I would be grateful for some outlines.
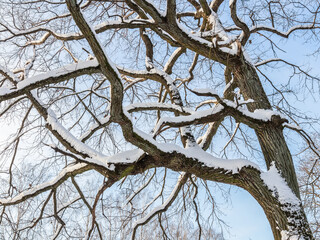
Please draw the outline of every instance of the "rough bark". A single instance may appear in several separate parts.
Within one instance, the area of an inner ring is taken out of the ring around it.
[[[149,28],[170,44],[180,47],[181,51],[176,57],[187,49],[226,66],[229,83],[233,74],[234,86],[239,87],[242,95],[246,100],[253,98],[254,102],[248,104],[249,111],[253,112],[258,109],[272,109],[271,105],[255,68],[244,56],[243,48],[251,33],[258,30],[250,31],[246,24],[238,18],[236,10],[236,1],[232,1],[230,6],[233,22],[242,29],[244,34],[242,39],[232,40],[226,44],[228,51],[223,51],[221,46],[216,45],[218,36],[199,39],[181,28],[177,21],[176,8],[176,1],[167,0],[167,11],[165,15],[159,13],[152,3],[145,0],[125,1],[144,21],[137,23],[124,22],[113,25],[100,26],[94,30],[85,19],[76,0],[66,0],[67,4],[74,21],[81,31],[81,34],[73,34],[68,37],[62,37],[48,30],[39,29],[36,31],[46,31],[46,38],[36,44],[41,44],[51,35],[60,40],[70,41],[85,38],[97,60],[96,64],[57,76],[46,77],[34,83],[21,88],[10,89],[0,97],[0,101],[4,101],[26,94],[45,120],[48,116],[48,111],[29,92],[34,89],[43,87],[48,84],[58,83],[74,77],[95,73],[102,73],[110,82],[111,94],[110,121],[119,124],[122,129],[124,138],[131,143],[145,152],[137,161],[126,164],[116,162],[112,171],[108,167],[91,162],[90,156],[78,150],[56,130],[48,125],[48,129],[70,153],[61,152],[89,165],[63,176],[55,183],[31,194],[34,196],[48,190],[55,190],[61,182],[70,177],[88,170],[94,169],[112,180],[112,183],[130,175],[140,174],[151,168],[164,167],[177,172],[185,171],[188,175],[192,174],[202,179],[235,185],[248,191],[257,201],[263,209],[267,217],[276,240],[299,239],[313,239],[301,202],[284,201],[280,198],[276,189],[272,189],[264,182],[261,171],[252,165],[246,165],[237,172],[233,172],[224,167],[209,167],[199,160],[177,151],[167,152],[135,130],[133,124],[127,115],[123,107],[124,89],[121,77],[108,58],[95,33],[99,33],[111,28],[140,28],[141,37],[146,46],[148,60],[152,63],[153,55],[153,45],[144,29]],[[180,133],[183,145],[197,148],[190,128],[190,124],[200,124],[211,123],[206,143],[199,141],[204,149],[207,149],[220,124],[226,116],[230,116],[236,121],[245,124],[254,129],[262,151],[268,170],[274,165],[296,197],[300,200],[299,188],[291,154],[283,134],[283,118],[275,116],[270,121],[263,123],[255,122],[248,116],[241,115],[236,108],[226,108],[224,112],[196,121],[171,123],[170,127],[187,127]],[[183,102],[178,90],[173,81],[167,81],[167,74],[171,74],[173,65],[169,65],[167,70],[151,72],[155,66],[151,64],[144,73],[138,71],[128,72],[123,69],[118,69],[122,74],[133,77],[139,77],[160,82],[165,88],[171,99],[171,103],[181,107],[181,111],[175,111],[176,117],[182,114]],[[216,12],[223,1],[217,0],[209,6],[206,1],[201,1],[193,6],[198,10],[202,7],[202,14],[204,23],[209,22],[209,17],[215,17],[209,8]],[[230,91],[224,97],[232,102],[235,95]],[[310,29],[313,26],[305,28],[301,27],[293,28],[283,37],[288,37],[290,33],[296,29]],[[4,70],[0,71],[7,79],[11,77]],[[272,28],[270,32],[282,35]],[[24,202],[30,196],[19,199]],[[210,28],[204,24],[202,30]],[[211,95],[217,99],[222,100],[219,96]],[[8,201],[9,205],[17,203]],[[188,145],[188,141],[195,144]],[[238,45],[234,48],[233,42]]]
[[[272,122],[260,128],[255,129],[256,134],[264,156],[268,170],[273,162],[288,185],[298,198],[300,198],[299,188],[293,162],[292,157],[283,134],[283,127]],[[304,237],[303,239],[313,239],[303,208],[301,204],[298,209],[291,209],[290,206],[284,206],[275,199],[264,193],[265,189],[259,187],[256,191],[254,186],[253,190],[248,190],[255,198],[263,208],[271,226],[275,239],[281,239],[279,228],[284,230],[287,225],[291,227]],[[245,99],[253,99],[254,103],[248,104],[248,108],[251,112],[257,109],[271,109],[271,106],[260,80],[254,67],[243,60],[235,63],[232,68],[232,71],[240,89]],[[295,221],[288,222],[288,220],[293,218]],[[247,184],[250,184],[255,181],[250,180]]]

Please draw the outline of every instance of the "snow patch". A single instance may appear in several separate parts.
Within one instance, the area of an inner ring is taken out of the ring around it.
[[[141,156],[145,154],[145,153],[143,150],[139,149],[133,149],[135,150],[130,150],[116,154],[110,157],[106,158],[106,162],[109,164],[119,164],[124,163],[124,164],[137,162]]]
[[[196,88],[198,89],[193,89],[194,92],[201,94],[217,95],[218,95],[217,91],[213,89],[205,88]]]
[[[65,75],[73,72],[77,70],[85,69],[91,67],[96,67],[99,65],[97,61],[98,60],[92,60],[88,61],[85,61],[74,64],[70,64],[58,69],[50,71],[46,73],[36,75],[32,77],[28,78],[23,81],[18,82],[18,79],[16,79],[15,75],[10,72],[10,71],[2,67],[1,66],[0,70],[6,71],[6,73],[11,77],[18,83],[16,87],[17,88],[12,88],[4,87],[0,88],[0,96],[4,96],[11,93],[20,91],[21,90],[31,85],[33,85],[46,80],[50,78],[57,78],[63,75]]]
[[[281,234],[281,240],[301,240],[305,239],[300,237],[302,236],[290,234],[289,231],[285,230],[282,230],[280,234]]]
[[[78,151],[85,154],[90,156],[90,158],[96,158],[100,160],[101,159],[105,158],[105,156],[93,149],[79,140],[74,136],[64,127],[62,125],[58,120],[54,112],[50,109],[48,109],[48,116],[46,120],[49,125],[50,125],[52,129],[59,133],[60,136]]]
[[[278,198],[281,204],[287,204],[289,203],[293,205],[299,205],[300,201],[297,197],[292,191],[287,184],[284,179],[280,174],[274,163],[272,163],[269,170],[266,172],[261,173],[261,178],[268,187],[273,193],[274,197]]]
[[[57,177],[52,180],[42,184],[38,185],[34,187],[29,190],[22,192],[16,196],[10,199],[0,199],[0,203],[3,204],[14,203],[21,200],[25,197],[31,196],[42,190],[50,187],[54,185],[55,184],[67,174],[73,172],[86,166],[88,164],[82,163],[77,163],[77,164],[69,166],[65,168],[59,173]]]

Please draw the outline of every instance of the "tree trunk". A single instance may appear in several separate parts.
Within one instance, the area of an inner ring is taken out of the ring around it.
[[[270,193],[265,192],[266,187],[259,187],[259,184],[248,188],[244,186],[255,198],[263,208],[271,226],[275,239],[289,239],[289,234],[295,234],[299,236],[304,236],[298,239],[313,239],[308,222],[301,203],[298,205],[290,205],[290,203],[280,203],[276,196],[270,196]],[[300,199],[299,188],[291,154],[286,143],[283,133],[283,128],[280,124],[276,124],[273,121],[255,130],[258,139],[266,162],[268,170],[273,162],[288,185],[294,194]],[[254,99],[253,103],[248,104],[248,108],[251,112],[257,109],[271,109],[271,105],[264,90],[254,67],[244,60],[232,64],[232,71],[237,82],[241,92],[245,99]],[[288,235],[281,238],[281,230],[287,230]],[[245,183],[249,185],[252,180]],[[297,239],[292,237],[291,239]]]
[[[242,187],[248,191],[257,201],[263,209],[270,224],[275,240],[285,240],[290,239],[294,240],[298,239],[313,240],[312,232],[310,230],[301,202],[296,204],[290,202],[286,203],[279,201],[279,197],[276,193],[269,190],[254,169],[248,170],[240,171],[240,179]]]

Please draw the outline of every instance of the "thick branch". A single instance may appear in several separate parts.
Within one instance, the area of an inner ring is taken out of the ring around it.
[[[29,92],[34,89],[42,87],[49,84],[53,84],[65,81],[66,80],[84,75],[87,75],[100,72],[100,68],[98,62],[95,60],[89,60],[91,61],[82,62],[75,64],[71,64],[55,70],[42,74],[37,75],[33,77],[28,78],[22,81],[17,83],[16,87],[10,89],[4,87],[0,88],[0,102],[6,100],[14,98],[25,94]],[[7,77],[8,70],[3,69],[5,68],[0,68],[0,73]]]
[[[0,204],[5,206],[18,204],[28,199],[36,196],[46,191],[50,190],[55,189],[68,179],[69,177],[77,175],[92,169],[92,166],[90,166],[84,163],[79,163],[72,166],[69,166],[64,169],[60,172],[56,178],[46,183],[41,184],[28,190],[21,193],[11,199],[0,199]]]

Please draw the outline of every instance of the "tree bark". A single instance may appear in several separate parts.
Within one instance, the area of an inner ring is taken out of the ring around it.
[[[246,169],[246,171],[240,172],[241,177],[242,187],[248,191],[257,201],[263,209],[271,227],[275,240],[300,239],[310,240],[314,239],[304,212],[302,204],[281,203],[278,198],[277,194],[269,190],[261,179],[256,173],[255,170]]]
[[[264,156],[268,170],[273,162],[281,175],[295,195],[300,199],[299,188],[292,158],[283,134],[283,128],[280,121],[278,125],[275,120],[255,130],[259,142]],[[260,188],[258,184],[247,190],[251,193],[263,208],[271,226],[275,239],[288,239],[285,237],[281,238],[280,229],[289,229],[301,236],[301,239],[313,239],[311,231],[303,209],[302,205],[296,206],[284,205],[282,204],[274,198],[270,198],[269,194],[265,193],[265,188]],[[254,99],[253,103],[248,104],[248,108],[251,112],[257,109],[271,109],[271,105],[261,83],[254,66],[243,59],[232,64],[232,71],[237,82],[241,92],[245,99]],[[251,184],[257,180],[251,180],[246,183]]]

